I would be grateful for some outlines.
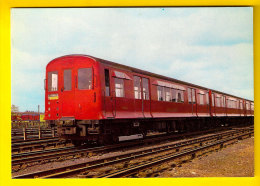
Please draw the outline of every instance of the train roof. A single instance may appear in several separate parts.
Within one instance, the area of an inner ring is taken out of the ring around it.
[[[198,88],[203,89],[210,90],[216,93],[223,94],[228,95],[226,96],[231,96],[235,98],[242,99],[253,102],[254,101],[250,100],[232,95],[227,93],[222,92],[212,89],[197,85],[183,81],[173,78],[161,75],[147,71],[132,67],[114,62],[106,60],[88,55],[80,54],[69,54],[71,55],[67,55],[56,58],[53,60],[60,58],[67,57],[80,56],[84,57],[88,57],[100,62],[101,63],[118,68],[124,70],[126,70],[132,72],[143,74],[145,75],[154,77],[170,81],[173,81],[180,84],[184,84],[189,86]]]

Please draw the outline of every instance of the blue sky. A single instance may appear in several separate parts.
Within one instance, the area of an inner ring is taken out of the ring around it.
[[[11,12],[11,40],[12,100],[12,104],[19,106],[20,111],[31,110],[37,110],[38,104],[44,112],[44,82],[45,68],[48,62],[57,57],[69,54],[86,54],[120,63],[178,79],[249,99],[254,101],[253,62],[253,9],[249,7],[226,7],[222,8],[74,8],[64,9],[50,8],[13,8]]]

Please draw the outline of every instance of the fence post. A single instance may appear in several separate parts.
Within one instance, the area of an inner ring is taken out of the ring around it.
[[[39,139],[41,139],[42,135],[41,130],[41,126],[39,125],[38,129],[39,135]]]
[[[55,137],[55,127],[51,127],[52,137]]]
[[[23,134],[24,140],[28,140],[27,139],[26,126],[24,126],[23,129]]]

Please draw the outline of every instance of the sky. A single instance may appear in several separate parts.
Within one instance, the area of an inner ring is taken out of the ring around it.
[[[195,84],[248,99],[254,100],[253,57],[253,9],[248,7],[183,8],[162,8],[12,8],[11,13],[11,99],[12,104],[18,106],[20,111],[30,110],[36,112],[40,104],[40,111],[44,112],[44,82],[46,65],[54,58],[70,54],[85,54],[127,65]]]

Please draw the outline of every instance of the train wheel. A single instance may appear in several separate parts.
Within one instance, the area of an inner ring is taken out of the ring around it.
[[[76,140],[72,140],[72,144],[75,146],[80,146],[82,143],[82,141]]]

